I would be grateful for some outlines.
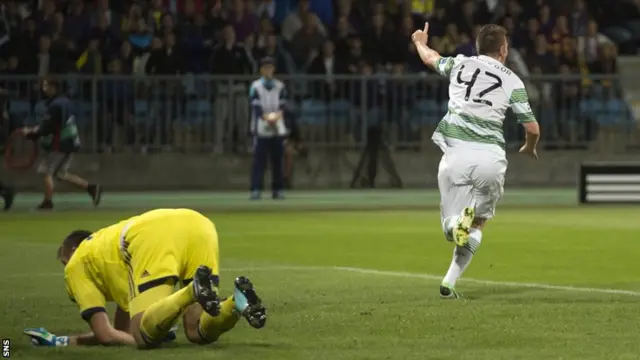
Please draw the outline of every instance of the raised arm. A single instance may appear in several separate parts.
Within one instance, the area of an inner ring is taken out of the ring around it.
[[[428,32],[429,26],[428,22],[426,22],[423,30],[416,30],[412,35],[412,40],[423,63],[434,70],[438,71],[438,61],[442,58],[440,54],[435,50],[431,49],[427,46],[428,38]]]

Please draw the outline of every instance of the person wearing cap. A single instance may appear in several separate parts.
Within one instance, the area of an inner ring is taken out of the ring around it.
[[[261,78],[252,83],[250,89],[250,98],[252,109],[250,132],[254,139],[253,154],[253,162],[251,174],[251,199],[256,200],[260,199],[263,190],[264,174],[268,159],[270,160],[270,167],[272,171],[272,199],[283,199],[283,162],[285,142],[288,131],[283,116],[283,111],[286,104],[286,87],[281,81],[274,79],[275,66],[274,59],[268,57],[262,59],[260,63],[260,70]]]

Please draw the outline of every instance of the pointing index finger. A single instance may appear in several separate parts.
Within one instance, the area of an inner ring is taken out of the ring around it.
[[[423,32],[424,30],[425,34],[428,34],[429,24],[430,23],[426,22],[425,23]]]

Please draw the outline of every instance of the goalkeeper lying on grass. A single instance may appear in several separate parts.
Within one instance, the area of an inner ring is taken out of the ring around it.
[[[268,316],[250,281],[244,277],[236,278],[234,295],[223,300],[218,297],[218,271],[219,267],[218,236],[214,224],[200,213],[186,209],[159,209],[139,215],[92,233],[84,230],[75,231],[66,237],[58,251],[58,257],[65,266],[65,280],[70,297],[78,305],[83,319],[89,323],[91,333],[74,336],[56,336],[41,328],[26,329],[25,334],[31,337],[34,344],[48,346],[91,345],[136,345],[140,348],[153,348],[175,338],[175,322],[182,315],[186,338],[193,343],[206,344],[216,341],[223,333],[232,329],[241,317],[245,317],[253,328],[263,328]],[[113,326],[106,313],[105,306],[107,301],[113,301],[118,305]],[[174,292],[177,284],[185,286]]]

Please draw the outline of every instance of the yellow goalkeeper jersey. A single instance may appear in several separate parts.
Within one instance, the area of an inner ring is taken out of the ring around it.
[[[128,304],[129,290],[127,270],[120,257],[120,246],[119,242],[120,234],[127,222],[123,221],[114,225],[101,229],[82,242],[71,257],[65,268],[65,280],[68,293],[72,300],[77,303],[82,317],[88,321],[94,313],[105,311],[106,302],[114,301],[123,311],[128,311]]]

